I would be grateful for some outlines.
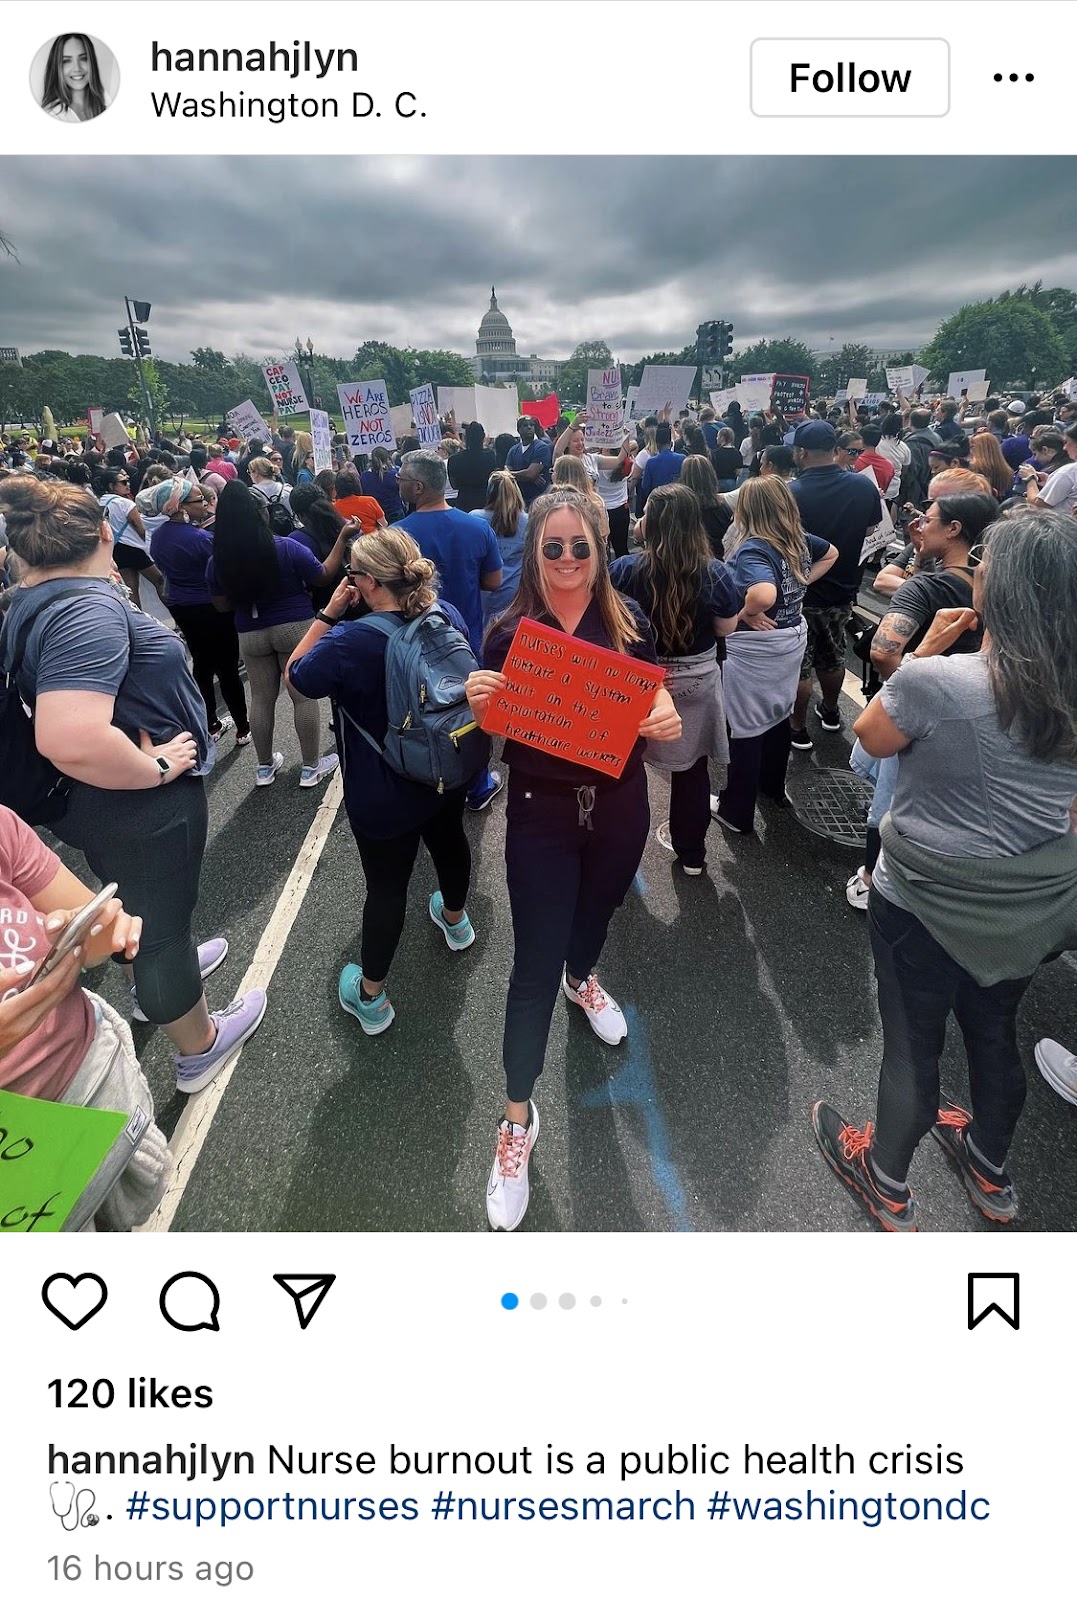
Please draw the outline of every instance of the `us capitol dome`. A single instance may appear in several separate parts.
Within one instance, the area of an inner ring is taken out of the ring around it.
[[[497,302],[496,291],[492,286],[490,304],[479,325],[473,361],[476,379],[479,384],[514,383],[537,387],[555,386],[563,365],[561,361],[519,356],[511,325]]]

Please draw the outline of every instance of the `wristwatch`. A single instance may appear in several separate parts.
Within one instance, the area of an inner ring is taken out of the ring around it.
[[[158,756],[155,760],[159,773],[158,785],[165,783],[171,770],[171,763],[165,758]]]
[[[329,616],[323,609],[315,613],[316,618],[329,628],[335,627],[340,619]]]

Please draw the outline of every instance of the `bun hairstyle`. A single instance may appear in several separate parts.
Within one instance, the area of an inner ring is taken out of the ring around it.
[[[0,482],[0,510],[5,518],[8,542],[20,561],[35,569],[81,565],[94,555],[99,545],[104,514],[99,503],[87,494],[84,487],[53,478],[40,479],[19,473]]]
[[[423,556],[418,546],[410,536],[389,527],[358,537],[351,546],[350,565],[352,570],[369,576],[393,594],[405,619],[413,620],[429,608],[437,599],[436,572],[435,564]]]

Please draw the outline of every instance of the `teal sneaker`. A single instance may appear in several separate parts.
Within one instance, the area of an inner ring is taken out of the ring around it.
[[[450,950],[462,950],[468,948],[475,941],[475,932],[465,910],[461,921],[456,924],[449,924],[444,917],[444,902],[440,889],[432,894],[429,904],[429,913],[432,921],[441,929]]]
[[[360,985],[362,970],[357,964],[347,964],[341,973],[338,989],[339,1000],[343,1009],[358,1020],[364,1032],[369,1035],[377,1035],[387,1030],[394,1020],[395,1012],[384,990],[375,998],[369,1000],[363,997]]]

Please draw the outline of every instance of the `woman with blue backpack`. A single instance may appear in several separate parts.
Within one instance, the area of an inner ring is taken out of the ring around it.
[[[476,936],[465,909],[471,875],[471,851],[462,823],[467,786],[488,759],[489,741],[474,725],[463,688],[468,675],[476,669],[463,618],[452,606],[437,600],[434,565],[408,535],[389,528],[355,539],[342,582],[301,639],[288,662],[287,681],[295,694],[333,700],[344,783],[345,804],[363,865],[367,891],[363,912],[360,962],[346,964],[339,979],[339,1002],[369,1036],[385,1032],[396,1016],[385,986],[406,917],[408,886],[420,844],[427,846],[440,884],[429,900],[429,915],[451,951],[463,951]],[[370,614],[347,621],[347,613],[364,601]]]

